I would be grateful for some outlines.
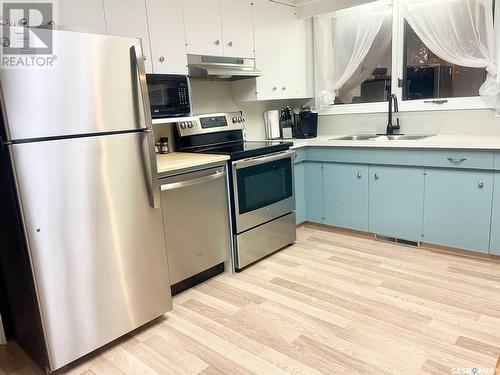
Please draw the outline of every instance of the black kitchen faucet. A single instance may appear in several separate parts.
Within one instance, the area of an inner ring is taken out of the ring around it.
[[[393,111],[394,109],[394,113],[398,112],[398,102],[397,97],[394,93],[389,96],[388,103],[388,122],[386,130],[386,134],[389,135],[393,135],[395,130],[399,130],[400,128],[399,118],[396,119],[396,125],[393,125],[392,121],[392,117]]]

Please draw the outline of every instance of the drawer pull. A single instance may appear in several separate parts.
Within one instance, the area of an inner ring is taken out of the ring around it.
[[[376,173],[375,172],[374,177],[377,181],[378,180],[380,176],[378,175],[380,174]]]
[[[482,181],[478,181],[478,186],[479,188],[483,188],[485,185],[486,184]]]
[[[362,178],[362,176],[361,172],[358,172],[357,174],[357,178],[360,179]]]
[[[460,163],[466,161],[467,159],[466,157],[456,158],[448,156],[447,159],[448,160],[451,162],[456,163]]]

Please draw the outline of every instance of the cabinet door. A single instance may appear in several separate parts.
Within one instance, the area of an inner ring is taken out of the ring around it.
[[[142,39],[142,45],[145,61],[146,73],[153,73],[151,57],[149,35],[148,31],[145,0],[104,0],[104,5],[107,29],[109,35],[137,38]]]
[[[305,221],[305,185],[304,166],[304,162],[294,164],[294,180],[295,178],[294,185],[295,189],[296,209],[295,211],[296,215],[296,224],[299,224]]]
[[[223,47],[220,6],[220,0],[183,0],[183,5],[187,53],[192,54],[223,56]]]
[[[154,73],[159,74],[187,74],[187,62],[182,5],[182,0],[146,0],[151,46],[152,60]]]
[[[305,216],[308,221],[319,223],[323,223],[324,219],[323,210],[323,168],[322,163],[312,162],[304,162],[304,173],[305,181],[304,179],[305,193],[305,212],[306,212]]]
[[[426,169],[425,185],[424,235],[423,241],[430,243],[470,250],[488,252],[494,176],[493,172],[444,169]]]
[[[369,197],[369,230],[374,233],[414,241],[421,241],[423,212],[424,184],[424,172],[423,168],[385,166],[370,166]]]
[[[286,45],[287,37],[284,35],[288,32],[287,28],[294,8],[263,0],[255,1],[254,10],[255,52],[256,66],[264,74],[260,77],[256,78],[256,84],[257,99],[262,100],[267,100],[278,99],[284,96],[281,89],[280,83],[282,80],[282,70],[285,69],[285,65],[290,65],[294,63],[286,57],[292,48],[300,48],[295,45]]]
[[[368,231],[368,166],[364,165],[328,163],[323,163],[323,178],[324,214],[326,224],[358,230]]]
[[[254,57],[254,41],[253,18],[253,3],[249,0],[221,0],[221,11],[224,55],[235,57]]]
[[[106,34],[106,26],[103,3],[103,0],[65,0],[57,2],[57,10],[54,21],[56,25],[66,26],[73,29],[92,32],[102,34]]]
[[[493,208],[491,228],[491,233],[490,254],[500,255],[500,173],[496,172],[495,176],[493,200]]]

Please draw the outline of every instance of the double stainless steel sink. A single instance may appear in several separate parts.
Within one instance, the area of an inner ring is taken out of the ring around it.
[[[352,135],[331,138],[328,140],[348,140],[353,141],[374,140],[379,138],[386,140],[416,140],[423,139],[433,136],[431,135],[413,135],[397,134],[393,135],[373,134],[356,134]]]

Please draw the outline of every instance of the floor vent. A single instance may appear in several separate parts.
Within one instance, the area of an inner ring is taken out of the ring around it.
[[[418,241],[414,241],[403,239],[392,237],[375,234],[375,240],[385,242],[398,244],[411,247],[415,247],[420,248],[422,243]]]

